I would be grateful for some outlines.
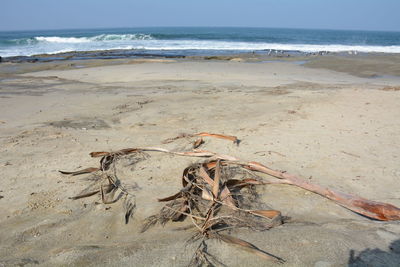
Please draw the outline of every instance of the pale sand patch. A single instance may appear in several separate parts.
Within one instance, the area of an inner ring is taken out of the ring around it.
[[[143,234],[139,233],[143,218],[156,212],[162,205],[156,202],[156,198],[174,193],[179,186],[182,169],[197,159],[164,156],[153,154],[149,164],[155,167],[141,170],[140,174],[126,173],[127,180],[138,184],[136,213],[131,223],[125,226],[120,203],[110,205],[94,204],[98,197],[73,201],[67,198],[77,194],[89,184],[84,177],[68,177],[60,175],[57,170],[72,170],[96,165],[98,161],[87,156],[90,151],[114,150],[129,147],[161,145],[161,140],[185,132],[191,133],[205,131],[237,135],[242,141],[239,146],[223,141],[207,139],[204,148],[250,160],[256,160],[275,168],[298,174],[316,183],[346,192],[358,194],[369,199],[387,202],[400,206],[400,159],[398,134],[400,130],[400,92],[395,90],[379,90],[388,86],[399,87],[396,80],[362,78],[323,69],[311,69],[288,63],[247,63],[241,62],[182,61],[165,63],[156,62],[128,65],[105,66],[75,70],[60,70],[29,73],[13,81],[2,81],[0,90],[6,98],[0,98],[0,164],[2,172],[0,179],[0,241],[0,265],[37,264],[48,266],[71,264],[85,266],[111,265],[116,266],[184,266],[188,262],[194,247],[185,248],[185,240],[191,236],[191,231],[174,231],[175,227],[190,223],[168,224],[163,228],[158,226]],[[388,249],[391,244],[395,252],[400,233],[399,222],[380,223],[372,221],[350,212],[323,198],[299,189],[286,186],[258,187],[261,201],[291,217],[290,221],[282,226],[265,232],[235,231],[233,235],[246,239],[261,248],[286,260],[285,266],[343,266],[349,262],[351,251],[355,251],[355,263],[360,264],[376,255],[375,259],[387,266],[396,266],[400,255]],[[229,266],[273,266],[249,254],[223,244],[211,242],[210,250]],[[173,149],[189,149],[188,144],[183,141],[168,145]],[[19,88],[19,94],[10,93],[15,86]],[[376,249],[375,254],[367,250]]]

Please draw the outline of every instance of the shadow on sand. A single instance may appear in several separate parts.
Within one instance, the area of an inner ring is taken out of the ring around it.
[[[400,239],[392,242],[389,247],[387,251],[385,251],[378,249],[367,249],[361,252],[355,257],[355,251],[353,250],[350,251],[350,257],[348,263],[348,267],[363,267],[368,266],[379,267],[400,266]]]

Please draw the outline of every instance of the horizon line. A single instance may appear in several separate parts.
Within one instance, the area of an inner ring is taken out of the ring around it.
[[[116,29],[127,29],[150,28],[243,28],[247,28],[252,29],[250,28],[263,29],[279,29],[288,30],[292,29],[299,30],[315,30],[338,31],[354,31],[377,32],[387,32],[400,33],[400,31],[396,30],[384,30],[362,29],[351,29],[317,28],[292,27],[277,27],[255,26],[119,26],[117,27],[93,27],[71,28],[59,28],[47,29],[43,28],[33,29],[1,30],[0,28],[0,32],[23,32],[46,31],[69,30],[90,30],[111,29],[109,30]]]

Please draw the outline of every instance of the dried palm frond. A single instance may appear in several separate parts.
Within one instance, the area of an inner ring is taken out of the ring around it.
[[[182,180],[183,188],[177,194],[158,200],[162,202],[168,202],[161,210],[159,214],[151,216],[147,219],[143,231],[145,231],[157,223],[164,224],[179,217],[183,219],[190,217],[191,221],[198,231],[191,240],[193,241],[201,239],[201,246],[196,251],[192,261],[198,264],[210,264],[211,260],[209,255],[206,250],[206,241],[211,238],[215,238],[229,244],[233,244],[253,253],[266,259],[274,260],[278,262],[280,259],[262,251],[246,241],[230,236],[220,234],[221,231],[236,228],[246,228],[259,231],[267,230],[282,223],[280,211],[271,210],[243,209],[237,199],[239,195],[243,198],[247,197],[246,193],[240,190],[245,188],[246,180],[233,180],[225,174],[233,172],[226,171],[233,166],[223,160],[217,160],[190,166],[185,169],[183,173]],[[237,187],[238,183],[242,185],[242,188]]]
[[[166,139],[161,143],[165,144],[170,143],[174,141],[179,139],[184,138],[201,137],[210,137],[222,139],[229,140],[236,144],[240,144],[240,140],[235,136],[225,135],[221,134],[217,134],[205,132],[200,132],[202,133],[188,134],[183,133],[175,137]],[[202,140],[201,138],[197,140]]]
[[[192,228],[197,229],[190,242],[200,242],[190,263],[198,265],[222,265],[216,258],[207,252],[207,240],[214,239],[236,246],[261,257],[278,263],[283,262],[281,258],[272,255],[243,240],[233,236],[224,234],[223,231],[241,228],[245,228],[256,231],[263,231],[282,224],[283,220],[281,213],[275,210],[269,209],[259,203],[256,186],[272,184],[284,184],[296,186],[323,196],[352,211],[373,219],[385,221],[400,220],[400,209],[390,204],[372,201],[356,196],[336,191],[313,184],[295,175],[282,171],[274,170],[258,162],[244,161],[232,156],[220,154],[204,150],[198,150],[179,152],[157,147],[145,147],[143,148],[128,148],[112,152],[93,152],[89,154],[93,157],[100,157],[99,167],[93,167],[71,172],[59,171],[63,174],[73,176],[92,173],[88,179],[91,183],[86,189],[72,199],[79,199],[99,195],[103,203],[108,204],[114,203],[122,198],[125,212],[124,218],[126,224],[131,219],[136,208],[136,204],[134,191],[139,187],[135,184],[128,185],[122,182],[117,171],[116,163],[125,160],[125,167],[130,167],[133,172],[136,164],[150,157],[146,152],[158,152],[181,156],[202,157],[204,161],[191,165],[185,168],[181,177],[182,187],[178,192],[170,196],[158,199],[158,201],[166,203],[161,209],[159,213],[151,216],[146,219],[142,228],[142,233],[158,223],[164,225],[169,222],[190,220]],[[201,137],[192,143],[194,148],[199,147],[204,141],[202,137],[211,137],[229,140],[238,144],[239,140],[234,136],[202,132],[197,134],[185,134],[165,140],[165,144],[181,138]],[[258,177],[256,173],[263,173],[278,179],[268,181]],[[189,229],[185,226],[181,229]]]

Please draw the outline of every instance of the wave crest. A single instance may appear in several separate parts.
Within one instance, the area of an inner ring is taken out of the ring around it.
[[[279,43],[251,42],[245,42],[214,40],[188,40],[180,39],[168,40],[162,39],[159,35],[141,34],[101,34],[92,36],[72,37],[50,36],[40,36],[29,38],[25,38],[5,40],[0,40],[0,56],[4,57],[15,56],[27,56],[41,54],[51,54],[69,51],[88,51],[122,49],[150,50],[164,51],[181,51],[188,54],[204,53],[208,51],[236,51],[240,52],[253,51],[263,51],[267,53],[275,53],[279,51],[320,52],[346,52],[353,53],[354,51],[367,53],[371,52],[386,53],[395,53],[400,54],[400,45],[382,46],[331,44],[301,44]]]
[[[123,41],[128,40],[151,40],[154,38],[149,34],[104,34],[88,38],[93,41],[112,41],[119,40]]]
[[[56,36],[46,37],[41,36],[33,38],[39,42],[58,43],[80,43],[89,42],[91,41],[87,39],[89,38],[83,37],[79,37],[81,38],[75,37],[60,37]]]
[[[154,38],[151,35],[147,34],[102,34],[97,36],[89,37],[68,37],[50,36],[46,37],[42,36],[34,37],[33,39],[39,42],[56,43],[86,43],[90,42],[111,41],[118,41],[141,40],[150,40]]]

